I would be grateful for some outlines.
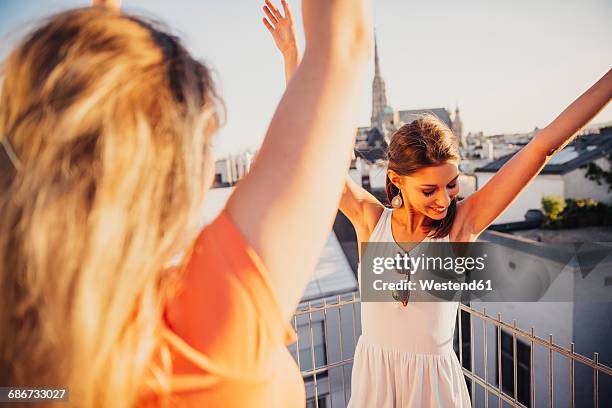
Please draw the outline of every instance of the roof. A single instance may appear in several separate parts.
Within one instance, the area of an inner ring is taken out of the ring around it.
[[[372,163],[376,162],[377,160],[386,158],[386,153],[388,146],[383,135],[377,127],[373,127],[366,131],[367,136],[365,140],[367,143],[368,148],[356,148],[355,153],[356,157],[361,157]]]
[[[362,149],[358,150],[356,148],[355,153],[356,157],[360,157],[366,160],[371,163],[374,163],[378,160],[382,160],[386,159],[386,150],[379,148],[371,148],[366,150]]]
[[[302,296],[301,302],[309,301],[337,295],[357,290],[357,281],[352,269],[333,230],[329,236],[311,279],[306,288]]]
[[[369,146],[373,147],[377,145],[377,144],[385,148],[386,150],[387,145],[383,135],[379,129],[377,128],[379,127],[374,127],[367,131],[367,142]]]
[[[539,174],[558,175],[562,175],[577,169],[612,152],[612,127],[601,129],[599,134],[591,134],[580,136],[562,150],[552,157]],[[519,151],[505,155],[483,166],[476,169],[475,172],[482,173],[495,173]]]
[[[435,116],[442,121],[450,128],[452,127],[452,123],[449,111],[445,108],[433,108],[431,109],[403,110],[399,111],[399,121],[406,123],[410,123],[415,120],[422,116],[427,114],[431,114]]]

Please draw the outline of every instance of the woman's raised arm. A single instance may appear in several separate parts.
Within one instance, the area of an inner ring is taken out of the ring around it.
[[[290,8],[286,0],[281,0],[284,15],[278,10],[270,0],[265,0],[264,11],[267,15],[263,19],[264,24],[271,34],[277,47],[283,56],[286,82],[288,84],[300,61],[299,48],[296,40],[294,24]],[[382,204],[370,193],[353,181],[347,173],[339,204],[339,208],[352,223],[360,240],[365,240],[369,236],[368,231],[373,227],[372,222],[367,222],[371,219],[376,220],[381,210],[376,211],[377,208],[381,208]],[[371,218],[365,215],[373,212]]]
[[[612,97],[612,70],[610,70],[596,83],[577,99],[546,127],[538,132],[532,140],[509,160],[490,181],[485,184],[481,189],[466,199],[463,204],[467,212],[466,217],[467,226],[474,235],[478,235],[492,223],[518,196],[521,192],[543,168],[551,157],[569,143],[580,129],[584,126],[600,111],[605,107]]]
[[[357,102],[361,99],[367,64],[371,51],[369,0],[303,0],[302,7],[306,45],[303,59],[288,86],[274,115],[257,158],[250,172],[237,186],[227,204],[228,213],[268,269],[272,285],[280,302],[282,311],[288,320],[299,300],[317,262],[332,226],[354,143],[357,121]]]

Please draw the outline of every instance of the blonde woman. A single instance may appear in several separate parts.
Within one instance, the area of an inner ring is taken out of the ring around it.
[[[388,252],[376,255],[391,257],[405,249],[399,243],[416,243],[432,241],[453,242],[473,242],[511,203],[541,170],[553,154],[561,150],[588,121],[607,104],[612,96],[612,69],[572,104],[548,126],[542,130],[522,149],[478,192],[459,202],[458,168],[460,157],[455,137],[446,125],[433,116],[426,116],[404,125],[392,136],[387,154],[388,162],[386,193],[392,208],[387,208],[368,192],[347,177],[339,208],[351,221],[356,231],[360,249],[362,242],[389,242]],[[471,403],[461,367],[452,346],[458,302],[410,302],[405,293],[394,293],[389,302],[361,302],[362,333],[355,352],[351,382],[351,398],[348,405],[353,408],[388,407],[469,407]],[[270,1],[266,1],[264,22],[284,57],[287,82],[300,61],[290,11],[284,1],[285,13],[281,14]]]
[[[0,386],[67,386],[72,407],[185,406],[210,407],[304,407],[304,387],[299,371],[285,346],[295,338],[289,321],[326,240],[337,208],[353,144],[356,121],[355,106],[371,47],[367,0],[305,0],[301,3],[307,48],[304,57],[274,114],[258,157],[249,175],[239,183],[221,214],[200,232],[202,205],[212,181],[214,164],[210,143],[219,123],[220,103],[209,69],[191,56],[178,39],[151,22],[104,7],[72,10],[50,17],[24,39],[5,60],[0,101],[0,296]],[[182,260],[178,266],[171,263],[178,255]]]

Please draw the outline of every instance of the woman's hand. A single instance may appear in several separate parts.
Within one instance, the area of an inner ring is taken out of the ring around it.
[[[281,0],[284,12],[284,17],[276,7],[272,4],[270,0],[266,0],[263,9],[267,17],[263,17],[263,22],[272,36],[277,47],[283,56],[285,67],[285,76],[287,84],[299,64],[299,52],[296,37],[295,27],[291,11],[286,0]]]
[[[298,48],[296,38],[295,26],[290,8],[286,0],[281,0],[285,16],[283,16],[278,9],[274,6],[270,0],[266,0],[263,9],[267,17],[263,17],[263,23],[271,33],[277,47],[285,58],[298,56]]]

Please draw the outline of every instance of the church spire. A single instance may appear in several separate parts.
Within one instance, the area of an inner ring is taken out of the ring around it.
[[[375,50],[375,77],[379,77],[380,75],[380,70],[379,61],[378,50],[376,34],[376,29],[374,29]]]
[[[379,126],[379,117],[384,111],[387,106],[387,102],[385,84],[380,72],[380,67],[376,34],[374,29],[375,51],[375,73],[372,85],[372,107],[371,126],[375,127]]]

